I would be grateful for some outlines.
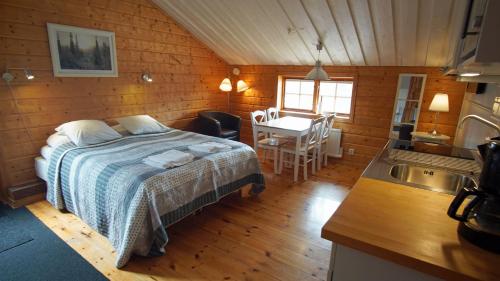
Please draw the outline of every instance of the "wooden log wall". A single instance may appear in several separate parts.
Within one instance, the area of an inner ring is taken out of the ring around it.
[[[439,131],[452,137],[451,144],[453,140],[465,90],[466,83],[456,82],[453,77],[442,76],[438,68],[418,67],[346,67],[336,66],[324,68],[331,76],[336,73],[351,74],[358,77],[353,122],[349,123],[336,122],[334,127],[343,128],[342,143],[344,150],[344,156],[340,161],[362,166],[366,166],[380,149],[384,146],[388,139],[399,74],[404,73],[414,73],[427,74],[422,106],[417,129],[421,131],[430,131],[434,125],[434,113],[427,110],[435,93],[440,92],[448,93],[450,100],[450,113],[440,113],[438,124]],[[243,138],[251,143],[251,125],[249,119],[249,112],[259,109],[264,109],[276,105],[278,75],[305,76],[312,67],[306,66],[239,66],[241,74],[232,80],[243,79],[252,87],[244,93],[231,93],[231,110],[244,118],[243,133]],[[351,148],[355,149],[355,155],[347,155],[347,150]]]
[[[200,110],[211,108],[227,109],[227,98],[217,88],[229,69],[228,65],[205,46],[148,0],[66,0],[62,1],[48,0],[1,0],[0,5],[0,69],[29,67],[36,77],[33,81],[26,80],[21,70],[10,71],[16,77],[10,88],[0,79],[0,157],[2,188],[25,183],[36,179],[34,171],[34,158],[56,126],[64,122],[81,119],[101,119],[109,121],[117,117],[138,114],[149,114],[172,127],[185,128]],[[111,31],[115,32],[119,78],[62,78],[53,76],[46,26],[47,22]],[[154,79],[153,83],[146,84],[140,78],[142,71],[150,71]]]

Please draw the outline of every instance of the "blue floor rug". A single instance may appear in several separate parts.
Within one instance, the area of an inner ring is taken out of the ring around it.
[[[19,281],[30,280],[28,281],[47,280],[56,281],[61,280],[96,281],[108,279],[98,271],[56,235],[31,213],[26,208],[12,209],[0,203],[0,280],[5,281]]]

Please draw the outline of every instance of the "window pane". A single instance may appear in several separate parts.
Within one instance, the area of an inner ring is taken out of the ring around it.
[[[333,96],[335,95],[336,87],[336,83],[334,82],[320,82],[320,87],[319,91],[321,96]]]
[[[300,80],[290,80],[288,78],[285,82],[285,92],[288,93],[293,93],[297,94],[300,93]]]
[[[335,99],[334,97],[324,96],[321,98],[321,102],[320,109],[321,113],[328,112],[334,112],[335,110]]]
[[[353,88],[352,82],[345,82],[343,83],[338,83],[337,86],[337,96],[342,97],[349,97],[349,99],[352,95],[352,86]]]
[[[352,81],[321,81],[320,84],[320,90],[319,88],[321,99],[322,97],[320,108],[321,112],[335,112],[343,114],[350,114],[353,85]]]
[[[313,108],[314,85],[314,81],[309,80],[295,79],[288,79],[285,82],[284,108],[307,110],[312,110]]]
[[[285,108],[299,108],[299,95],[297,94],[286,94],[285,98],[284,103]]]
[[[300,102],[299,109],[308,110],[312,110],[313,102],[313,96],[311,95],[300,95]]]
[[[314,91],[314,81],[306,80],[304,80],[301,82],[301,86],[300,93],[303,94],[309,95],[313,95]]]
[[[335,101],[335,108],[334,112],[346,114],[348,114],[350,113],[351,105],[351,99],[349,98],[342,98],[338,97]]]

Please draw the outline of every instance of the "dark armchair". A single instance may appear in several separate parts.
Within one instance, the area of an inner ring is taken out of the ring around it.
[[[239,141],[240,139],[241,117],[227,113],[223,112],[215,111],[203,111],[198,113],[198,117],[197,131],[202,134]]]

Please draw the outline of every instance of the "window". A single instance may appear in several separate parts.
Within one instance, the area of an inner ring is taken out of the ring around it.
[[[353,111],[354,86],[355,80],[351,77],[346,78],[333,78],[329,81],[316,81],[297,78],[283,78],[282,83],[281,109],[291,111],[297,111],[314,113],[335,112],[339,118],[351,120]]]
[[[314,93],[315,83],[313,80],[295,79],[286,79],[284,84],[284,94],[283,107],[287,109],[298,110],[312,111],[314,102]]]
[[[320,81],[319,90],[319,103],[318,112],[334,112],[340,115],[350,115],[351,111],[351,107],[353,88],[353,81]]]

